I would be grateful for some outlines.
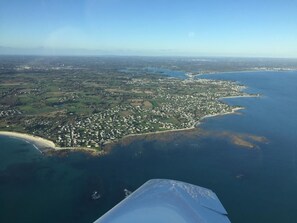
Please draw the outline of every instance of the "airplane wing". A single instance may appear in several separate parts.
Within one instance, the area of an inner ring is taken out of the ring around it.
[[[162,179],[154,179],[148,181],[108,212],[93,223],[203,223],[230,223],[225,209],[214,192],[208,189],[178,181]]]

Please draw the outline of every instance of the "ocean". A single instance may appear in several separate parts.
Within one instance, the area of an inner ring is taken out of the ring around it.
[[[167,137],[163,135],[159,137],[135,138],[132,142],[115,145],[108,155],[96,157],[83,153],[74,152],[58,156],[44,156],[31,145],[24,141],[6,137],[0,137],[0,222],[6,223],[21,222],[39,223],[56,222],[89,223],[94,221],[125,197],[124,188],[132,191],[136,189],[149,179],[156,178],[166,178],[184,181],[211,189],[217,194],[229,214],[231,222],[247,223],[252,222],[287,223],[296,222],[297,218],[297,97],[297,72],[243,72],[239,73],[211,74],[202,76],[202,78],[208,78],[230,80],[246,85],[248,92],[259,93],[261,97],[249,98],[243,98],[221,99],[228,103],[245,107],[236,114],[214,117],[203,120],[196,133],[179,132]],[[237,136],[247,138],[255,146],[252,148],[243,146],[235,140]],[[94,191],[99,191],[101,199],[93,200],[91,196]],[[258,136],[267,140],[255,140]]]

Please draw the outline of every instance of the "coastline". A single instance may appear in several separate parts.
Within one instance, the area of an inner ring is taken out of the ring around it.
[[[51,141],[47,139],[37,136],[32,135],[25,133],[14,132],[6,131],[0,131],[0,136],[4,136],[19,139],[24,141],[27,143],[32,144],[34,148],[42,154],[51,151],[68,151],[66,150],[73,151],[86,151],[92,153],[99,154],[103,153],[92,148],[82,147],[57,147],[54,142]]]
[[[235,114],[237,111],[245,109],[244,107],[236,107],[232,109],[232,111],[224,113],[215,114],[203,116],[200,120],[200,121],[208,118],[219,116],[227,115],[231,114]],[[196,124],[198,124],[198,125],[202,123],[200,122]]]
[[[251,70],[243,70],[235,71],[237,70],[233,71],[224,71],[220,72],[218,71],[208,72],[200,73],[193,75],[190,76],[186,75],[187,76],[190,78],[198,78],[199,76],[208,75],[226,74],[241,73],[247,73],[264,72],[286,72],[297,71],[297,69],[280,70],[257,70],[253,69]]]
[[[106,145],[109,144],[116,143],[120,141],[131,137],[144,136],[159,134],[163,134],[175,132],[187,131],[195,129],[202,123],[201,121],[208,118],[220,116],[232,114],[236,114],[237,111],[245,109],[244,107],[234,107],[236,108],[232,108],[232,111],[223,113],[219,113],[215,114],[206,115],[200,118],[200,120],[194,123],[193,126],[187,128],[177,129],[168,130],[160,131],[153,132],[143,133],[130,134],[122,137],[122,138],[112,141],[107,142],[105,143]]]
[[[261,97],[261,95],[259,94],[250,94],[246,95],[242,95],[236,96],[230,96],[222,97],[219,99],[227,99],[242,98],[248,98]]]
[[[104,154],[104,151],[99,151],[93,148],[83,147],[57,147],[54,142],[51,141],[47,139],[37,136],[32,135],[25,133],[14,132],[6,131],[0,131],[0,136],[5,136],[19,139],[24,141],[33,145],[33,147],[41,153],[43,154],[44,152],[51,151],[85,151],[97,154]],[[231,112],[222,113],[209,115],[204,116],[192,126],[187,128],[177,129],[173,129],[169,130],[159,131],[144,133],[130,134],[122,137],[122,138],[115,140],[106,142],[105,145],[112,144],[116,143],[124,139],[131,137],[150,135],[174,132],[186,131],[196,129],[199,124],[201,124],[201,120],[212,117],[224,115],[232,114],[239,110],[243,109],[245,108],[241,108],[237,107],[239,108],[233,108]]]
[[[232,108],[232,111],[223,113],[212,114],[206,115],[201,117],[199,121],[195,122],[193,126],[187,128],[177,129],[168,130],[152,132],[145,133],[141,133],[131,134],[124,136],[120,139],[105,143],[108,144],[113,143],[125,138],[136,136],[142,136],[155,134],[159,134],[173,132],[186,131],[195,129],[199,125],[200,125],[202,120],[213,117],[227,115],[231,114],[235,114],[237,111],[245,109],[244,107],[236,107]],[[255,95],[249,94],[246,95],[230,96],[228,96],[219,98],[219,100],[223,99],[242,98],[248,97],[246,98],[260,97],[259,93]]]
[[[88,152],[95,155],[102,155],[106,153],[104,150],[99,151],[95,148],[83,147],[57,147],[54,142],[44,138],[37,136],[31,135],[27,133],[23,133],[6,131],[0,131],[0,136],[5,136],[19,139],[23,140],[28,143],[32,144],[34,148],[42,154],[51,151],[57,152],[58,151],[79,151]],[[197,128],[197,126],[201,124],[203,120],[208,118],[226,115],[233,114],[240,110],[245,109],[244,107],[234,107],[231,111],[223,113],[212,114],[206,115],[202,117],[190,127],[186,128],[176,129],[167,130],[143,133],[130,134],[118,139],[114,140],[110,140],[104,143],[104,145],[110,145],[115,144],[122,140],[132,137],[151,135],[159,134],[163,134],[175,132],[187,131],[192,130]],[[233,98],[252,97],[259,97],[259,95],[240,95],[238,96],[223,97],[219,99]]]
[[[20,139],[25,141],[25,142],[33,144],[34,147],[42,153],[42,152],[40,149],[40,148],[45,149],[45,148],[56,149],[55,143],[51,141],[43,138],[25,133],[14,132],[6,131],[0,131],[0,136],[5,136]]]
[[[235,107],[229,112],[213,114],[206,115],[200,118],[200,120],[194,123],[193,126],[187,128],[177,129],[168,130],[151,132],[146,133],[142,133],[130,134],[122,137],[122,138],[115,140],[106,142],[105,145],[116,143],[120,141],[131,137],[144,136],[165,133],[163,134],[174,132],[187,131],[195,129],[201,124],[202,124],[202,120],[213,117],[222,116],[232,114],[236,114],[237,111],[245,109],[245,107]],[[255,97],[259,97],[262,96],[258,94],[252,95],[254,94],[245,94],[247,95],[229,96],[219,98],[219,100],[223,99],[242,98],[246,97],[249,98]]]

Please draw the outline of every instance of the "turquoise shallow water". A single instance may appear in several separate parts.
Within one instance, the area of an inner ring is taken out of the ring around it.
[[[259,148],[252,150],[245,149],[235,145],[223,137],[210,136],[198,137],[186,137],[182,134],[177,133],[174,138],[169,141],[157,140],[136,140],[128,145],[117,145],[108,156],[100,157],[93,157],[79,153],[73,153],[63,157],[46,157],[42,155],[32,146],[23,141],[0,136],[0,222],[92,222],[124,198],[124,189],[134,190],[147,180],[153,178],[169,178],[184,181],[209,188],[216,192],[227,210],[232,222],[284,222],[291,223],[297,220],[297,115],[297,72],[265,73],[248,73],[213,75],[207,75],[206,77],[235,80],[248,86],[248,91],[262,94],[261,98],[247,98],[225,99],[228,103],[247,107],[238,115],[230,115],[211,118],[204,121],[201,127],[206,130],[216,132],[226,131],[231,132],[252,134],[266,137],[270,143],[256,143]],[[99,200],[92,200],[91,195],[94,190],[99,191],[102,196]]]

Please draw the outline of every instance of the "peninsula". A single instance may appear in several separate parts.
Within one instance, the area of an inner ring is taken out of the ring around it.
[[[240,108],[230,106],[219,99],[226,97],[250,96],[243,92],[244,87],[233,82],[227,81],[192,78],[176,78],[156,72],[151,73],[143,68],[149,66],[145,63],[136,64],[139,66],[131,72],[126,72],[134,65],[132,60],[124,63],[116,59],[106,58],[89,59],[68,57],[62,58],[41,58],[33,60],[21,58],[9,57],[1,61],[0,68],[0,130],[6,132],[14,132],[28,134],[46,139],[48,147],[67,148],[91,148],[100,150],[105,144],[116,141],[128,135],[146,134],[159,132],[176,131],[195,127],[197,123],[206,117],[231,113]]]

